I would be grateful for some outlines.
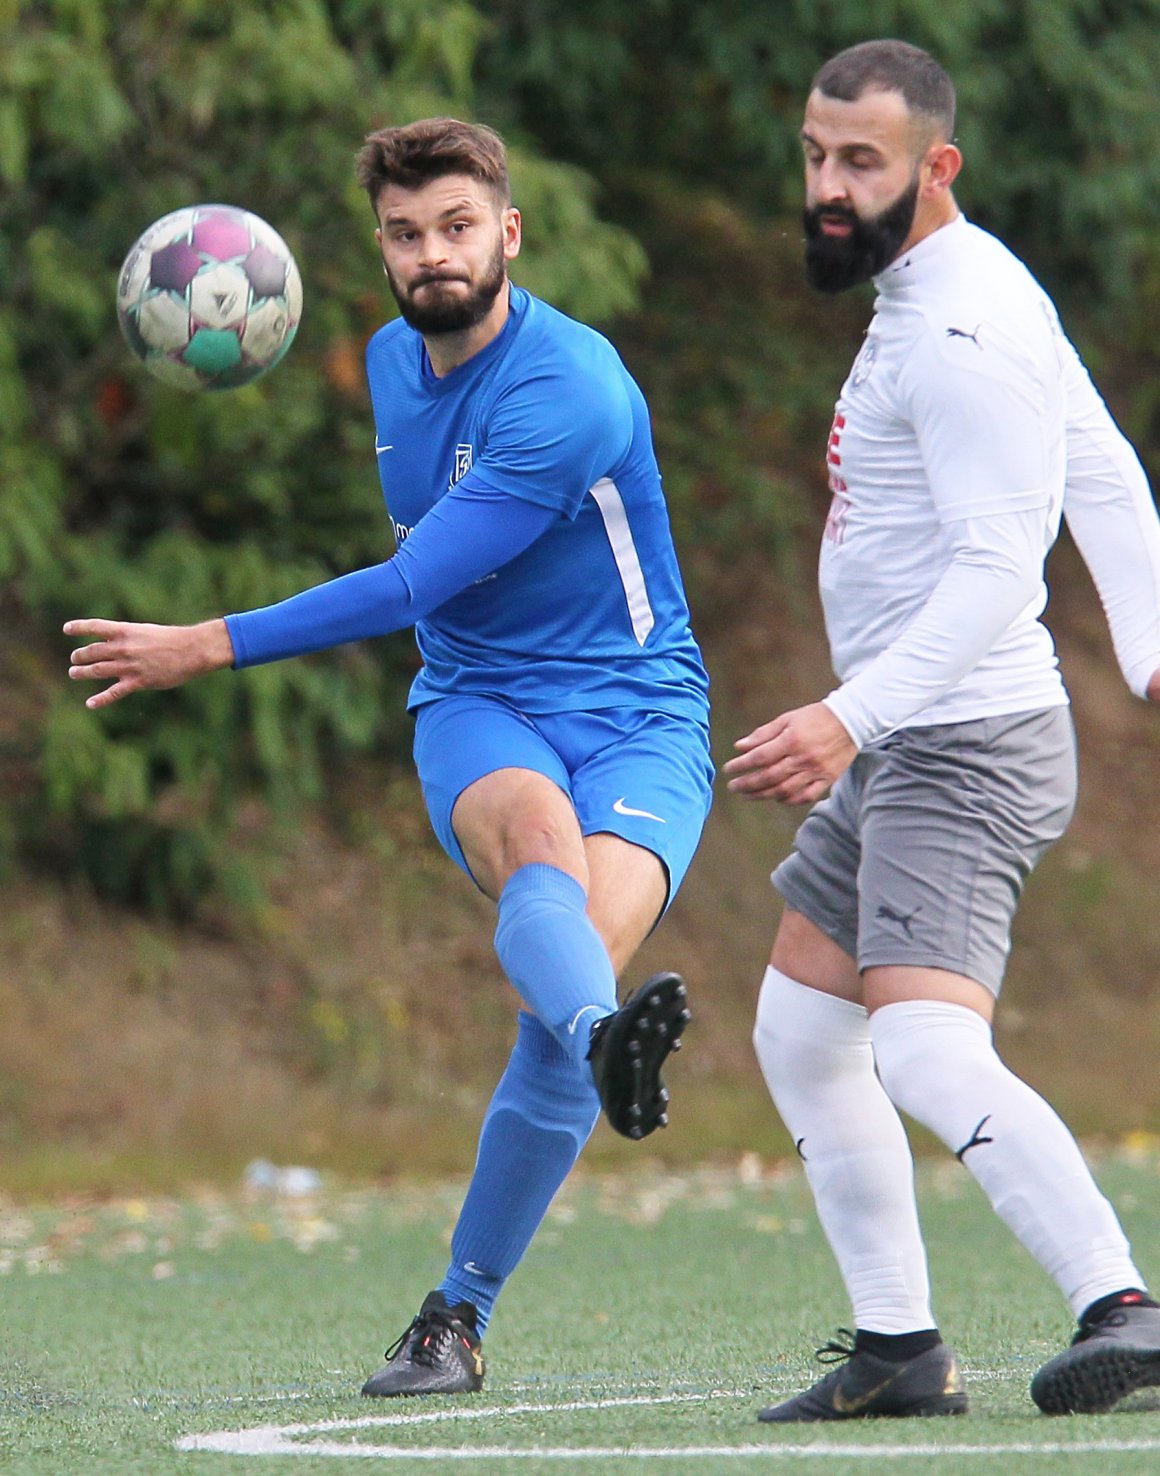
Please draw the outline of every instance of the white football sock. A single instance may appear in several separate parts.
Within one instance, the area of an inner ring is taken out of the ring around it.
[[[1005,1066],[994,1050],[990,1027],[984,1019],[966,1006],[920,999],[878,1008],[869,1023],[879,1075],[894,1104],[936,1134],[973,1173],[998,1213],[1029,1252],[1056,1281],[1077,1316],[1096,1299],[1123,1288],[1144,1286],[1113,1208],[1098,1189],[1070,1132],[1050,1106]]]
[[[801,1155],[819,1215],[853,1305],[857,1328],[894,1335],[933,1327],[927,1267],[915,1206],[912,1159],[903,1124],[876,1077],[866,1010],[859,1005],[804,986],[771,967],[766,971],[757,1009],[754,1046],[771,1095]]]

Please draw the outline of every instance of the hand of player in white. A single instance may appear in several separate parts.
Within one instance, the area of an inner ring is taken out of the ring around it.
[[[141,690],[162,690],[178,686],[193,677],[231,666],[235,655],[225,622],[219,618],[189,627],[91,619],[70,620],[63,628],[66,635],[91,639],[90,643],[72,650],[68,675],[71,680],[108,680],[112,685],[86,699],[86,708],[103,708]]]
[[[844,726],[822,702],[785,712],[734,743],[740,754],[723,765],[730,791],[751,799],[772,799],[791,804],[807,804],[819,799],[851,763],[858,750]]]

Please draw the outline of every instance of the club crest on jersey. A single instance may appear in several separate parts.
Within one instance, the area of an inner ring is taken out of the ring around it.
[[[869,376],[877,358],[878,346],[876,341],[872,338],[867,338],[859,352],[851,369],[850,382],[852,388],[859,388]]]
[[[471,470],[473,463],[473,448],[471,444],[459,443],[455,449],[455,456],[453,469],[449,483],[449,489],[454,486]]]

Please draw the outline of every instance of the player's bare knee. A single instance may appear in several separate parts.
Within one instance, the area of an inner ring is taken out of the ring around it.
[[[508,877],[523,866],[537,864],[553,866],[571,875],[587,890],[588,884],[588,870],[578,835],[562,825],[554,815],[528,810],[506,818],[497,837],[501,868]]]

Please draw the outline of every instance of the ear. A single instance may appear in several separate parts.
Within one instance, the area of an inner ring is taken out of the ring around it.
[[[962,167],[962,154],[954,144],[942,142],[931,145],[923,162],[921,173],[921,193],[926,198],[931,199],[949,192]]]
[[[508,207],[503,210],[501,217],[504,256],[506,260],[511,260],[518,256],[522,242],[522,220],[519,210],[514,207]]]

